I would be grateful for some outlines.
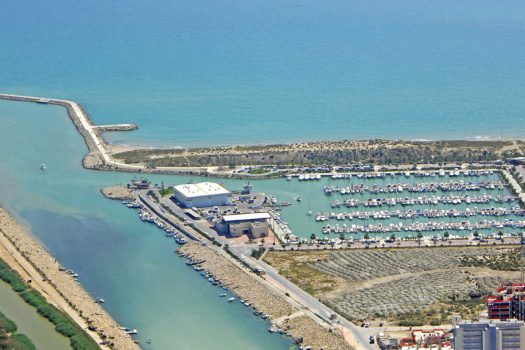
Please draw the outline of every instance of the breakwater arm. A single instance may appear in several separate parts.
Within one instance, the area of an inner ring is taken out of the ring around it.
[[[464,162],[474,162],[485,163],[509,157],[519,157],[525,155],[525,140],[475,141],[460,140],[440,141],[372,140],[321,141],[287,144],[235,146],[182,149],[149,149],[137,147],[128,147],[124,150],[107,143],[101,135],[104,131],[116,131],[133,130],[137,128],[135,124],[95,125],[89,116],[79,103],[68,100],[6,94],[0,94],[0,99],[46,104],[60,105],[66,108],[69,116],[86,143],[90,153],[83,159],[84,167],[92,169],[138,172],[250,178],[267,176],[234,171],[245,167],[272,165],[288,169],[304,166],[330,166],[346,164],[399,165],[422,163],[434,164],[439,168],[439,163],[452,162],[460,164]],[[269,176],[282,176],[281,172],[271,172]]]

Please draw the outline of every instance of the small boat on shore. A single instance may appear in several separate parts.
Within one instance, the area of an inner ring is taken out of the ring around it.
[[[228,300],[228,302],[232,302],[236,300],[236,298],[234,297],[230,297]]]

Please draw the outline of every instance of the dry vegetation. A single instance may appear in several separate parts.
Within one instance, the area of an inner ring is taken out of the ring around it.
[[[484,308],[483,297],[493,291],[500,283],[517,277],[518,250],[514,247],[456,247],[354,250],[341,251],[291,252],[270,252],[264,259],[280,271],[280,273],[351,320],[380,319],[404,325],[438,324],[446,322],[451,315],[459,314],[468,319],[476,319]]]
[[[507,157],[522,156],[525,150],[525,141],[408,141],[368,140],[366,141],[330,141],[274,145],[246,146],[231,146],[225,147],[163,150],[157,149],[140,149],[114,153],[114,157],[129,164],[142,164],[152,167],[162,167],[171,166],[176,167],[254,165],[317,165],[365,163],[370,164],[400,164],[424,162],[471,162],[496,160]]]

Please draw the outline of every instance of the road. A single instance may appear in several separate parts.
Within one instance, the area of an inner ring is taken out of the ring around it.
[[[295,304],[310,312],[313,319],[320,318],[321,323],[326,323],[349,333],[353,339],[352,344],[358,350],[377,350],[376,346],[369,343],[369,336],[375,336],[374,330],[362,328],[358,327],[340,315],[337,318],[338,322],[334,322],[330,320],[330,316],[336,312],[283,277],[273,268],[262,261],[256,260],[249,255],[253,247],[249,247],[245,245],[237,246],[229,244],[230,243],[227,239],[219,235],[200,220],[194,220],[186,216],[183,210],[177,206],[169,199],[163,199],[162,202],[166,205],[178,216],[182,217],[192,224],[188,226],[183,226],[185,230],[190,231],[193,235],[195,231],[192,227],[193,225],[213,237],[220,243],[229,245],[230,251],[242,261],[247,263],[253,268],[259,268],[266,271],[265,282],[279,292],[282,297],[286,298],[288,293]],[[146,195],[146,191],[141,191],[142,199],[157,210],[160,210],[160,206]],[[220,248],[214,245],[208,245],[210,248],[215,250],[239,266],[239,262],[233,259]],[[176,221],[182,224],[181,220],[177,217]],[[170,218],[174,215],[167,214]]]
[[[265,279],[270,283],[285,293],[288,293],[292,299],[328,323],[342,330],[350,333],[353,339],[352,345],[358,350],[377,350],[377,346],[373,344],[369,344],[369,337],[377,335],[374,329],[362,328],[357,326],[343,317],[311,295],[306,292],[282,276],[271,266],[262,261],[243,255],[242,259],[253,267],[262,269],[266,272]],[[337,322],[330,320],[330,315],[337,314]],[[230,247],[230,250],[236,251],[236,247]]]

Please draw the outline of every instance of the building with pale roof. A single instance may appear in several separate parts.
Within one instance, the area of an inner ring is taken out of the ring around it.
[[[198,208],[220,206],[231,205],[232,201],[232,193],[222,186],[216,183],[208,182],[202,182],[200,183],[195,183],[179,185],[174,187],[174,192],[173,197],[181,206],[189,208],[195,207]]]
[[[221,233],[233,237],[239,237],[242,235],[247,235],[251,238],[260,238],[268,236],[269,230],[268,222],[267,221],[271,216],[267,213],[249,213],[245,214],[224,215],[221,220],[215,221],[215,228]]]

